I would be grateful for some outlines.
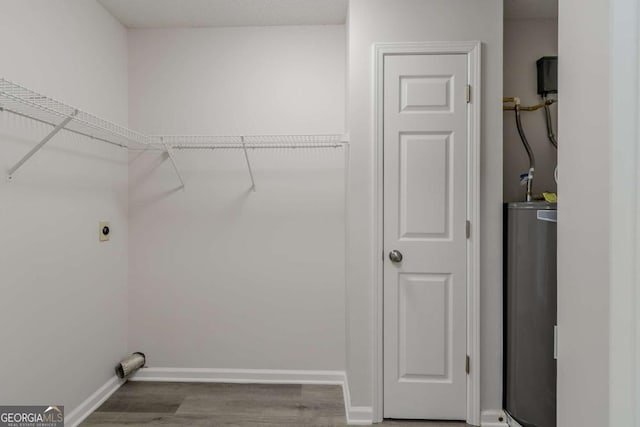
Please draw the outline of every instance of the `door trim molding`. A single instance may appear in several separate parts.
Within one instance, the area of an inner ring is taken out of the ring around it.
[[[480,131],[481,81],[481,42],[477,41],[458,42],[377,43],[373,45],[373,89],[374,103],[373,120],[374,126],[373,133],[375,146],[374,155],[374,240],[373,267],[374,286],[373,371],[373,400],[374,422],[380,422],[383,418],[383,263],[381,255],[383,251],[383,109],[384,57],[390,55],[467,54],[468,73],[469,83],[472,88],[471,102],[467,104],[468,112],[467,218],[471,223],[472,231],[467,243],[467,352],[471,359],[471,368],[467,380],[467,423],[480,426],[480,153],[481,135]]]

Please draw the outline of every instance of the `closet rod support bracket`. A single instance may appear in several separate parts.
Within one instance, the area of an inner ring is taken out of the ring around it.
[[[13,178],[14,173],[48,142],[60,131],[78,114],[78,110],[75,110],[71,115],[67,117],[59,124],[46,136],[35,146],[26,154],[12,167],[8,171],[8,179],[10,182]]]
[[[167,156],[171,162],[171,163],[178,178],[180,180],[181,186],[180,188],[184,188],[185,184],[180,172],[177,166],[171,147],[164,143],[163,138],[161,138],[162,144],[164,146]]]
[[[256,190],[255,182],[252,169],[247,150],[245,138],[243,135],[241,138],[242,147],[244,152],[245,159],[247,166],[251,182],[250,192],[255,192]]]

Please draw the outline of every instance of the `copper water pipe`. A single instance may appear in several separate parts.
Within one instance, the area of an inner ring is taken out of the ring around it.
[[[537,104],[532,106],[519,106],[520,111],[535,111],[553,104],[557,101],[553,100],[548,100],[543,103]],[[514,103],[520,105],[520,99],[516,97],[512,98],[503,98],[503,103]],[[503,106],[503,110],[507,111],[511,111],[515,110],[515,106]]]

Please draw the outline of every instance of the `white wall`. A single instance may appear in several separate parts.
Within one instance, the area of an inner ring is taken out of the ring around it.
[[[503,96],[508,97],[519,96],[523,105],[534,105],[540,103],[541,99],[537,92],[537,83],[536,60],[543,56],[556,56],[558,47],[558,21],[554,19],[507,19],[504,26],[504,68]],[[548,140],[544,109],[533,112],[521,112],[523,128],[536,157],[536,168],[533,191],[535,195],[545,191],[556,191],[556,185],[553,177],[554,169],[557,163],[557,151]],[[519,175],[528,171],[529,165],[527,156],[518,134],[513,111],[505,111],[503,124],[504,146],[503,166],[504,170],[503,196],[505,201],[524,201],[526,188],[519,184]],[[554,129],[557,133],[557,105],[551,106]]]
[[[609,425],[640,427],[640,271],[637,267],[640,263],[640,128],[637,121],[640,116],[640,103],[638,99],[640,88],[640,6],[636,0],[616,0],[610,2],[611,44],[611,108],[610,112],[611,148],[610,170],[611,174],[610,233],[609,269],[610,279],[609,369]]]
[[[4,404],[63,404],[67,414],[114,375],[114,365],[126,354],[127,314],[127,151],[62,131],[18,171],[12,183],[0,178],[0,294],[0,340],[2,347],[0,369],[0,401]],[[127,125],[127,57],[126,30],[95,2],[83,0],[4,0],[0,7],[0,75],[85,110]],[[0,166],[2,174],[53,128],[8,113],[0,113]],[[98,224],[100,220],[112,221],[113,239],[107,243],[98,243]]]
[[[560,195],[558,229],[558,325],[559,331],[558,380],[558,426],[600,427],[608,425],[609,367],[609,234],[610,149],[610,51],[609,2],[605,0],[586,2],[575,0],[561,0],[559,5],[559,92],[561,99],[558,112],[559,128],[559,154],[560,176],[558,190]]]
[[[175,153],[187,185],[182,191],[169,163],[159,153],[132,154],[130,170],[130,347],[147,353],[150,366],[212,368],[344,370],[345,361],[344,230],[344,149],[250,151],[257,187],[256,193],[248,193],[250,183],[242,151],[182,151]],[[132,127],[150,133],[222,135],[333,133],[344,132],[345,38],[343,26],[247,27],[210,29],[138,30],[129,32],[130,120]]]
[[[353,406],[372,406],[372,398],[373,275],[373,165],[372,44],[376,42],[442,41],[453,40],[479,40],[483,42],[482,71],[483,92],[482,119],[481,221],[482,249],[481,255],[482,355],[482,408],[501,409],[502,283],[502,221],[502,196],[499,190],[502,186],[502,29],[503,21],[501,1],[445,0],[403,0],[351,0],[349,15],[349,129],[351,136],[351,148],[348,191],[348,265],[347,274],[348,316],[348,372]]]

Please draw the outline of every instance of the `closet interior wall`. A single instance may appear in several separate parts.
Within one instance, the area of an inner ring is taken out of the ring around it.
[[[258,191],[249,191],[251,183],[242,150],[181,150],[173,152],[186,185],[183,189],[165,155],[160,152],[130,152],[130,194],[129,348],[146,352],[149,366],[179,368],[345,370],[345,249],[345,148],[302,149],[248,150]],[[144,30],[129,30],[129,121],[132,128],[148,134],[248,135],[255,134],[343,134],[345,127],[345,26],[287,26]]]
[[[127,150],[102,143],[63,130],[16,173],[11,183],[4,176],[0,180],[0,341],[2,345],[2,362],[0,366],[0,401],[4,404],[64,404],[67,414],[114,376],[113,363],[127,354],[127,253],[128,245]],[[126,30],[96,2],[81,0],[43,0],[39,1],[4,1],[0,15],[0,76],[121,124],[127,124],[127,51]],[[50,126],[6,112],[0,112],[0,167],[3,173],[52,130]],[[98,223],[102,220],[111,221],[113,233],[109,242],[98,242]]]
[[[544,56],[557,56],[558,48],[558,19],[504,19],[504,80],[503,93],[505,97],[520,97],[522,105],[536,105],[543,101],[537,93],[537,83],[536,60]],[[554,169],[557,164],[557,151],[550,143],[547,137],[547,130],[544,110],[529,112],[521,112],[522,124],[536,157],[536,169],[533,189],[534,195],[545,191],[555,192],[557,187],[553,177]],[[513,111],[505,111],[503,125],[504,149],[503,165],[504,169],[503,196],[505,201],[524,201],[525,187],[521,186],[519,180],[520,174],[526,173],[529,167],[528,158],[518,134]],[[557,105],[551,105],[553,128],[557,130]]]

